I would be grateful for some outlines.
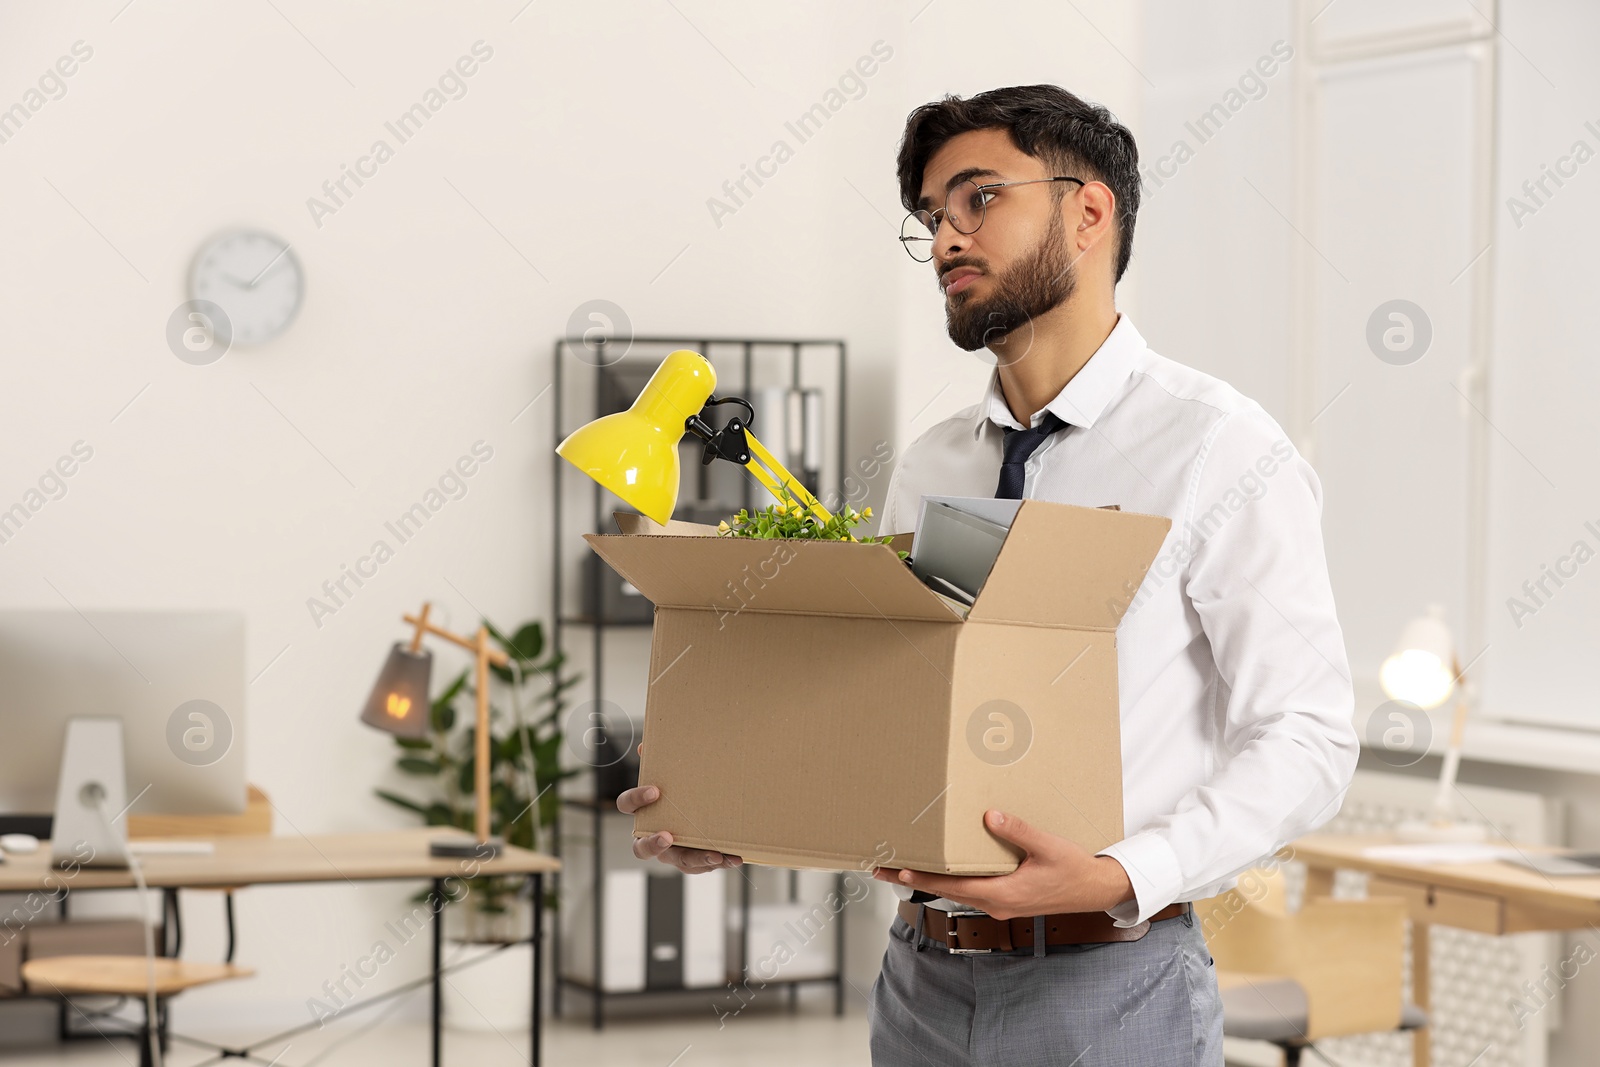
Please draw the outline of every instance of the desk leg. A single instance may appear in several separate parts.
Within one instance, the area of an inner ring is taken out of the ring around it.
[[[543,876],[539,873],[530,874],[532,923],[531,935],[532,977],[531,1016],[530,1021],[531,1067],[541,1067],[541,1028],[543,939],[542,934],[543,910]]]
[[[432,904],[436,909],[433,928],[432,951],[431,1028],[431,1067],[442,1067],[442,977],[441,973],[442,959],[445,894],[443,879],[434,879],[432,885],[434,897]]]
[[[1430,968],[1430,925],[1413,921],[1411,925],[1412,975],[1412,1001],[1425,1012],[1429,1011],[1431,1001],[1430,992],[1431,981]],[[1413,1032],[1413,1067],[1430,1067],[1431,1063],[1431,1017],[1428,1026]]]
[[[1313,899],[1333,897],[1335,873],[1334,868],[1311,866],[1307,865],[1306,878],[1303,901],[1308,901]]]

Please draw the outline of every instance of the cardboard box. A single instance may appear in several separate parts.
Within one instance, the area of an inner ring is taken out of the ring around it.
[[[915,548],[910,534],[897,535],[892,545],[716,537],[714,527],[617,515],[621,535],[586,535],[595,551],[655,604],[640,781],[661,786],[663,799],[635,815],[635,836],[668,829],[681,844],[735,853],[752,862],[784,867],[865,870],[878,865],[960,874],[996,874],[1013,870],[1020,856],[982,826],[983,811],[996,806],[1096,850],[1122,838],[1121,749],[1116,670],[1116,627],[1166,536],[1170,519],[1030,500],[1021,503],[992,569],[970,609],[924,585],[895,551]]]

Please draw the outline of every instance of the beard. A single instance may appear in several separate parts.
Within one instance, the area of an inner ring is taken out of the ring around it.
[[[956,295],[947,305],[947,330],[952,341],[962,350],[975,351],[1003,338],[1066,301],[1076,289],[1076,273],[1067,247],[1062,219],[1056,214],[1049,229],[1032,251],[1020,261],[996,276],[993,294],[983,301],[969,296],[970,290]]]

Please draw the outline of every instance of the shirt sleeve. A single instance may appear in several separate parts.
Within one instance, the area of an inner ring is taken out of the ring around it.
[[[1259,410],[1230,413],[1212,432],[1198,460],[1184,528],[1184,593],[1199,619],[1215,665],[1217,703],[1201,710],[1217,721],[1217,766],[1207,782],[1182,796],[1174,811],[1099,853],[1117,859],[1129,876],[1136,898],[1108,911],[1120,926],[1135,925],[1174,901],[1202,899],[1222,890],[1233,878],[1335,815],[1353,776],[1360,745],[1353,723],[1354,699],[1347,656],[1329,582],[1321,525],[1320,480],[1271,418]]]

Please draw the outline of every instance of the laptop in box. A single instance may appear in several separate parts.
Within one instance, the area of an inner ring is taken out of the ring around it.
[[[913,574],[937,591],[971,605],[993,567],[1021,500],[925,496],[916,533],[911,560]]]

